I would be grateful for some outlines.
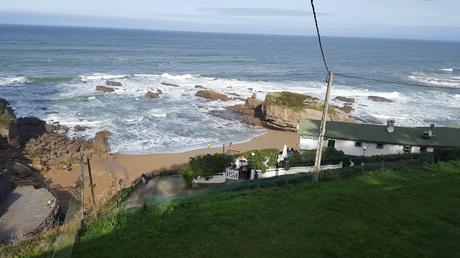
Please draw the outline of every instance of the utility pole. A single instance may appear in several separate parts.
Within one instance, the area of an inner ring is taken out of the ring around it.
[[[80,157],[80,188],[81,206],[81,216],[82,222],[84,219],[84,208],[85,210],[84,201],[84,183],[85,185],[84,178],[84,167],[83,154],[81,154]]]
[[[321,123],[320,127],[320,131],[318,141],[318,145],[316,153],[315,164],[315,172],[313,176],[313,181],[318,183],[319,179],[321,164],[321,159],[323,146],[324,138],[326,130],[326,124],[328,112],[329,100],[330,95],[332,87],[333,79],[333,73],[329,71],[328,75],[326,96],[325,97],[324,103]]]
[[[92,175],[90,163],[90,159],[87,157],[87,161],[89,177],[91,190],[92,203],[94,211],[96,212],[96,216],[97,216],[96,203],[95,201],[94,188],[92,177]]]

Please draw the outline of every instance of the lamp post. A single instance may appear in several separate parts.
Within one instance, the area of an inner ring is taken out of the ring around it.
[[[361,165],[362,171],[363,173],[364,171],[364,159],[367,148],[368,147],[363,145],[362,150],[363,150],[362,161]]]

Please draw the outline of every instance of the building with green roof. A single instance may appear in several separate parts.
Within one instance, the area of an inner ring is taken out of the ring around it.
[[[408,153],[431,152],[437,147],[460,147],[460,128],[446,127],[437,127],[433,125],[426,127],[400,127],[394,125],[394,120],[389,120],[387,125],[378,125],[354,123],[334,122],[327,122],[325,137],[325,146],[334,147],[338,150],[343,150],[347,155],[362,156],[360,155],[369,156]],[[316,149],[318,144],[318,139],[321,121],[313,120],[302,120],[299,124],[298,132],[300,136],[300,148],[308,150]]]

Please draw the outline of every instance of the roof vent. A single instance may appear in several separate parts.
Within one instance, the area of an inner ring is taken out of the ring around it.
[[[435,124],[431,124],[430,127],[430,129],[429,130],[424,132],[423,137],[425,139],[430,139],[434,137],[435,135],[433,133],[433,129],[435,128]]]
[[[393,133],[395,129],[394,124],[395,124],[395,120],[394,119],[391,119],[387,120],[387,132],[389,133]]]

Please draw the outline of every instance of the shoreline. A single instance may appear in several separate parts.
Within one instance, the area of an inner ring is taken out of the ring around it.
[[[104,200],[119,191],[117,183],[119,179],[123,179],[123,187],[128,187],[144,173],[155,174],[164,171],[178,170],[182,166],[188,162],[191,157],[222,152],[222,147],[217,147],[213,148],[203,148],[177,153],[130,154],[112,154],[106,158],[93,158],[91,161],[91,167],[95,193],[97,202]],[[296,132],[279,131],[266,129],[266,132],[245,142],[232,144],[231,150],[242,152],[259,149],[274,148],[281,150],[285,143],[289,147],[298,148],[299,140],[299,136]],[[56,169],[49,172],[44,176],[50,181],[51,186],[57,184],[63,187],[73,187],[80,174],[79,164],[73,164],[70,172],[63,169]],[[88,171],[85,165],[85,195],[89,198],[89,188]],[[110,167],[115,168],[110,173]],[[123,167],[126,169],[124,172]]]

